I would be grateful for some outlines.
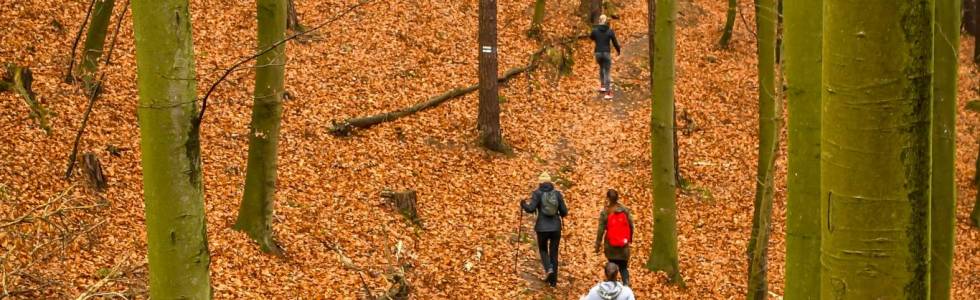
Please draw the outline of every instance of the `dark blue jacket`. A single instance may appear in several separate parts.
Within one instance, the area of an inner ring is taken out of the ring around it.
[[[614,32],[609,25],[595,25],[591,33],[590,38],[595,41],[595,53],[606,52],[611,52],[610,43],[615,47],[617,53],[621,52],[620,46]]]
[[[567,217],[568,210],[562,195],[559,191],[556,191],[552,183],[543,183],[532,193],[531,202],[526,205],[522,200],[521,205],[522,209],[529,213],[533,213],[537,212],[537,218],[535,226],[535,232],[552,232],[561,231],[562,227],[561,218]],[[543,208],[542,201],[542,193],[552,191],[558,192],[557,193],[559,205],[558,210],[558,214],[554,216],[548,216],[542,213]]]

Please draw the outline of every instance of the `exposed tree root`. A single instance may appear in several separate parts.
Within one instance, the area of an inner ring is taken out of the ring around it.
[[[0,82],[0,91],[7,90],[13,90],[20,94],[30,109],[30,117],[35,120],[40,128],[44,130],[46,134],[50,135],[51,129],[47,119],[48,110],[44,107],[36,100],[36,96],[31,87],[33,79],[32,73],[29,68],[12,65],[7,65],[7,75]]]

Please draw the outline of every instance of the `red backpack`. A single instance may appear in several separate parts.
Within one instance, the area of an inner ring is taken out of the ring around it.
[[[631,232],[627,216],[625,211],[619,211],[607,215],[606,238],[611,247],[626,247],[631,241]]]

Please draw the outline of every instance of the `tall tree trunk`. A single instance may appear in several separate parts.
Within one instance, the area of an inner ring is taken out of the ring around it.
[[[821,185],[822,270],[821,275],[821,296],[839,299],[927,299],[929,295],[931,164],[930,151],[933,39],[933,2],[929,0],[871,0],[867,1],[825,0],[823,32],[823,91]]]
[[[974,4],[974,0],[962,0],[961,4],[962,12],[960,16],[962,21],[962,27],[971,35],[976,35],[973,17]]]
[[[961,0],[935,1],[934,34],[934,67],[932,123],[932,143],[931,228],[931,242],[932,252],[930,280],[931,299],[937,300],[950,299],[956,214],[955,149],[956,125],[958,64],[961,6]]]
[[[590,3],[590,18],[591,24],[596,24],[598,21],[599,16],[602,15],[602,6],[603,0],[591,0]]]
[[[541,36],[542,30],[542,23],[544,19],[546,8],[546,0],[535,0],[534,9],[532,20],[530,27],[528,31],[528,36],[537,38]]]
[[[978,147],[978,155],[976,160],[975,165],[974,186],[977,192],[975,199],[975,203],[971,215],[971,222],[974,227],[980,228],[980,147]]]
[[[674,130],[673,115],[674,108],[675,46],[675,23],[677,11],[677,0],[659,0],[656,4],[655,14],[651,14],[648,22],[655,22],[655,32],[648,33],[655,39],[650,60],[652,74],[651,79],[651,140],[652,167],[654,194],[654,223],[653,244],[646,266],[649,270],[666,272],[673,283],[683,286],[684,282],[679,269],[677,243],[676,188],[673,149]]]
[[[196,97],[196,76],[188,0],[133,0],[132,5],[137,63],[137,80],[139,96],[138,118],[141,138],[142,165],[149,266],[150,297],[154,299],[210,299],[212,294],[209,275],[209,258],[203,197],[198,119]]]
[[[738,3],[737,0],[728,0],[728,7],[726,17],[726,21],[721,38],[719,44],[721,48],[728,48],[731,37],[733,33],[734,25],[737,12]]]
[[[286,27],[287,29],[299,32],[307,30],[301,23],[296,10],[295,5],[295,0],[287,0],[287,10]]]
[[[246,233],[259,244],[263,252],[281,255],[283,251],[274,240],[272,226],[277,174],[277,148],[281,118],[286,56],[285,43],[274,50],[260,56],[256,59],[254,101],[251,119],[248,156],[244,193],[235,228]],[[266,49],[285,38],[287,6],[287,0],[257,0],[258,35],[258,49]]]
[[[759,82],[758,96],[759,116],[759,138],[758,159],[752,233],[747,251],[749,266],[749,285],[747,299],[768,300],[767,277],[767,258],[774,187],[773,171],[778,144],[779,132],[778,107],[775,84],[777,9],[775,0],[755,0],[755,9],[758,40],[757,50]]]
[[[498,96],[497,67],[497,5],[496,0],[480,0],[479,12],[479,33],[478,40],[480,45],[479,62],[479,81],[480,85],[479,98],[479,109],[477,123],[479,134],[479,140],[482,146],[493,151],[503,152],[507,149],[503,141],[500,124],[500,110]]]
[[[822,0],[790,1],[785,2],[784,44],[785,56],[784,70],[788,88],[787,95],[789,120],[788,125],[788,194],[786,212],[786,256],[784,297],[791,299],[820,299],[820,252],[815,250],[820,248],[820,147],[821,72],[821,46]]]
[[[980,0],[973,0],[973,5],[972,15],[974,27],[974,43],[975,47],[973,60],[975,64],[980,64],[980,38],[976,37],[980,34]]]
[[[79,67],[76,72],[75,76],[81,79],[86,90],[90,93],[94,93],[96,85],[96,73],[97,73],[106,38],[107,29],[109,24],[114,6],[114,0],[96,0],[94,4],[93,12],[88,29],[84,45],[84,49],[80,59]]]

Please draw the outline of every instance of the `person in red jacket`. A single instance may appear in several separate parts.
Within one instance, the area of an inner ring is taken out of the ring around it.
[[[624,285],[629,286],[629,277],[628,266],[630,254],[630,246],[633,240],[634,224],[630,210],[625,206],[619,203],[619,193],[613,189],[609,189],[606,194],[607,200],[607,206],[600,212],[598,229],[595,241],[595,253],[599,253],[600,245],[603,245],[604,253],[608,261],[617,265]]]

